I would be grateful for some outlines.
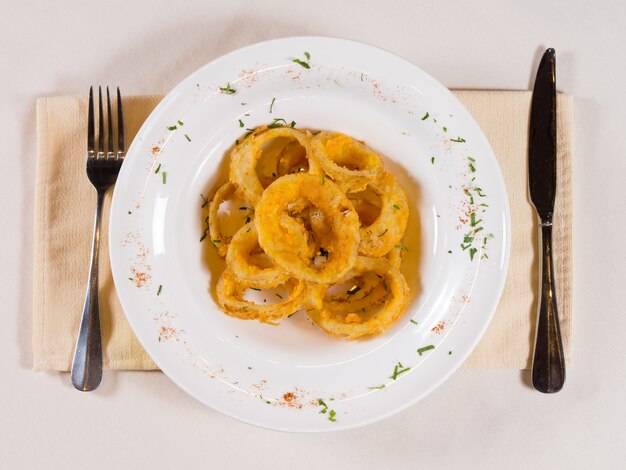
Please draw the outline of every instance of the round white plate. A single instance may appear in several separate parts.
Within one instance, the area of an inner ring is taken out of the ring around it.
[[[446,88],[412,64],[388,52],[352,41],[315,37],[300,37],[263,42],[230,53],[197,70],[165,97],[144,124],[129,149],[115,189],[110,226],[110,255],[117,292],[132,328],[148,353],[170,378],[195,398],[226,415],[267,428],[289,431],[328,431],[356,427],[396,413],[425,396],[457,369],[479,341],[494,312],[504,284],[510,248],[510,223],[507,194],[496,159],[480,128],[456,98]],[[198,241],[203,233],[202,196],[211,193],[226,163],[226,150],[250,128],[278,119],[296,122],[296,127],[341,131],[362,140],[381,154],[408,194],[411,214],[404,244],[407,248],[403,269],[413,293],[410,307],[385,335],[358,341],[335,340],[313,325],[302,310],[276,327],[230,317],[219,311],[211,287],[220,271],[207,260],[216,258],[210,240]]]

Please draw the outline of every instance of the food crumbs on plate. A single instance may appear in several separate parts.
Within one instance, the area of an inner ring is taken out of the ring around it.
[[[158,341],[161,342],[166,342],[170,340],[170,339],[174,339],[178,343],[179,339],[177,331],[171,326],[161,326],[159,332]]]
[[[440,334],[442,333],[446,325],[446,322],[442,320],[430,330],[435,333]]]
[[[154,155],[160,152],[161,148],[158,146],[153,146],[151,150],[151,153]]]
[[[141,288],[145,286],[150,279],[150,275],[146,272],[142,271],[138,271],[136,267],[131,267],[131,271],[134,277],[129,277],[129,280],[134,281],[136,288]]]

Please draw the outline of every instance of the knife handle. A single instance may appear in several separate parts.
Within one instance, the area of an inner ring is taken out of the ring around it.
[[[552,257],[552,222],[540,224],[540,242],[542,249],[542,261],[540,277],[541,289],[541,297],[539,306],[534,355],[532,367],[532,383],[534,388],[543,393],[555,393],[561,390],[564,384],[566,372],[557,308]]]

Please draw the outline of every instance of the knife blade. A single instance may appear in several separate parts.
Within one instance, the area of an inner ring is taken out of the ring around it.
[[[544,54],[538,68],[531,105],[529,145],[529,186],[531,199],[542,222],[551,222],[554,208],[556,185],[556,87],[555,64],[555,49],[547,49]]]
[[[529,193],[539,219],[540,233],[539,239],[542,256],[540,278],[540,296],[532,371],[532,383],[534,388],[543,393],[555,393],[562,389],[565,379],[565,364],[558,316],[552,258],[552,224],[557,182],[556,176],[557,162],[556,97],[555,50],[551,48],[545,51],[538,68],[531,104],[528,159]]]

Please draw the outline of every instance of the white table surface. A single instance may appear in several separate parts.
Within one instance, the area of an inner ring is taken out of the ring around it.
[[[0,201],[0,291],[2,323],[0,334],[0,468],[288,468],[585,468],[626,468],[626,405],[626,313],[621,295],[626,291],[625,221],[626,185],[626,1],[480,1],[401,2],[317,0],[313,2],[177,1],[0,1],[0,127],[2,134]],[[90,84],[119,84],[125,94],[164,93],[197,68],[223,53],[254,42],[291,35],[322,35],[349,38],[382,47],[407,58],[450,87],[528,89],[541,51],[549,45],[557,49],[558,89],[575,96],[574,211],[574,351],[565,389],[555,396],[544,396],[528,387],[528,373],[515,370],[461,370],[427,398],[401,414],[358,430],[324,435],[292,435],[258,429],[219,415],[190,398],[161,373],[108,371],[97,393],[79,393],[72,388],[67,374],[31,372],[33,219],[36,97],[86,93]]]

